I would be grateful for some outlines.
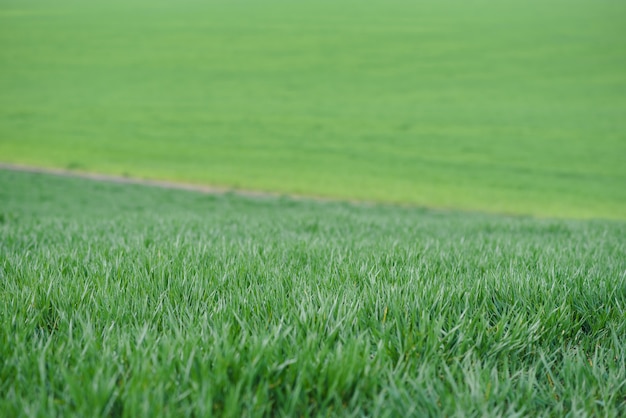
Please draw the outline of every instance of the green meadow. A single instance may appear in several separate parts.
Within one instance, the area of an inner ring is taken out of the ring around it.
[[[625,222],[547,220],[394,207],[204,194],[4,171],[0,171],[0,416],[101,416],[105,417],[204,416],[620,416],[626,409],[626,226]]]
[[[0,161],[5,162],[285,193],[494,212],[577,218],[626,218],[626,3],[612,0],[451,1],[189,1],[25,1],[3,0],[0,4]]]
[[[208,186],[232,192],[213,194],[0,169],[0,416],[203,417],[622,416],[626,410],[626,2],[614,0],[331,1],[243,0],[0,1],[0,163]]]

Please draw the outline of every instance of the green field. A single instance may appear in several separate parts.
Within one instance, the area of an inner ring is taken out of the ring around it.
[[[626,218],[626,2],[609,0],[451,1],[188,1],[25,1],[3,0],[0,4],[0,161],[288,193],[403,203],[432,207],[582,218]]]
[[[0,0],[0,417],[27,416],[177,417],[416,416],[621,416],[626,409],[626,2],[617,0],[414,0],[234,0],[55,0]],[[213,194],[6,170],[4,163],[252,191],[256,198],[235,193]]]
[[[430,211],[417,209],[213,195],[0,171],[0,416],[336,416],[619,416],[626,408],[626,223],[615,221],[565,221]]]

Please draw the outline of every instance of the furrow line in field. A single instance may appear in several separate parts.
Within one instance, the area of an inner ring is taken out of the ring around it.
[[[0,162],[0,170],[16,171],[40,174],[79,178],[103,182],[145,186],[188,191],[207,194],[226,194],[230,193],[242,196],[256,198],[273,198],[284,197],[295,200],[304,200],[324,202],[345,202],[354,204],[369,205],[377,204],[375,202],[344,199],[336,199],[311,195],[303,195],[256,190],[233,188],[173,181],[131,177],[98,173],[46,167],[39,167],[21,164],[5,163]]]

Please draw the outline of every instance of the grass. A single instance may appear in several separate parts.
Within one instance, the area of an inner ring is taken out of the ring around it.
[[[0,172],[0,416],[394,416],[619,416],[626,409],[626,226],[625,222],[545,220],[389,207],[210,195],[13,172]]]
[[[227,2],[121,0],[85,2],[69,0],[28,2],[5,0],[0,6],[0,157],[1,161],[262,190],[474,210],[583,218],[626,218],[626,95],[625,2],[604,0],[544,1],[341,1],[290,2],[278,0]]]

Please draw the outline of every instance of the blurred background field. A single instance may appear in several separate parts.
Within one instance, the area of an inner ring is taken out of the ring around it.
[[[626,3],[617,1],[392,1],[388,2],[190,1],[4,1],[0,5],[0,161],[4,162],[289,193],[546,216],[626,218]]]

